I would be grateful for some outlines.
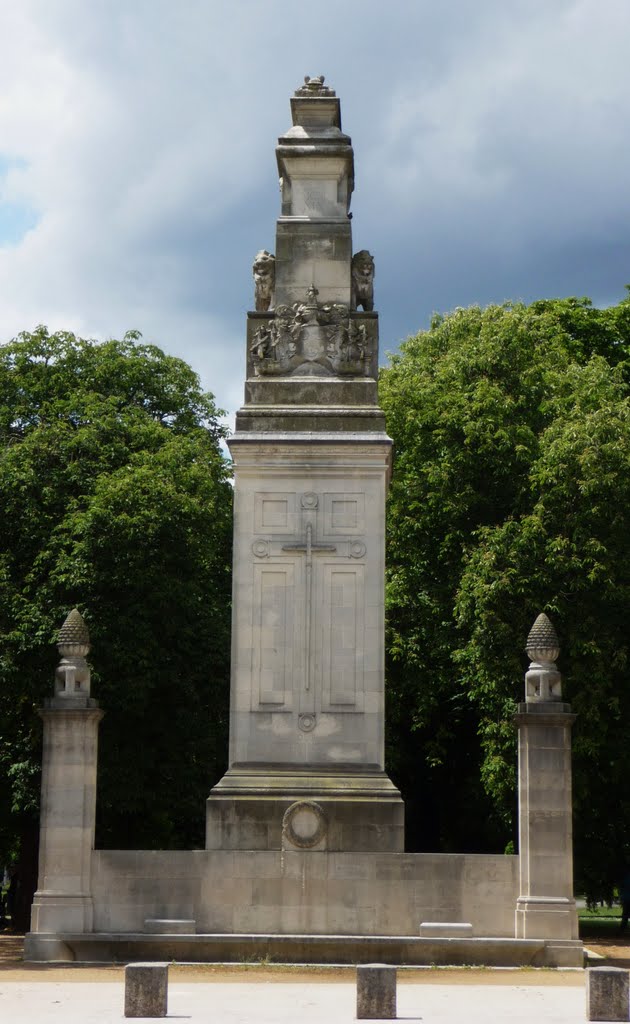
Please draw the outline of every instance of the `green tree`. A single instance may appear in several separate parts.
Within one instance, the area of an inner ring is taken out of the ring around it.
[[[37,819],[41,731],[35,709],[52,691],[56,633],[68,610],[77,604],[89,626],[92,640],[93,692],[107,713],[101,727],[97,837],[100,845],[118,847],[203,845],[204,799],[223,766],[227,724],[230,590],[231,487],[219,444],[223,433],[211,395],[202,393],[196,374],[183,362],[139,341],[136,333],[100,344],[40,328],[0,348],[0,625],[0,858],[6,858],[22,835],[22,857],[31,857]]]
[[[535,616],[543,609],[551,615],[561,638],[565,696],[578,714],[574,732],[575,836],[579,885],[593,892],[612,885],[630,838],[630,805],[626,782],[630,768],[630,670],[627,629],[630,612],[630,426],[628,376],[630,344],[630,299],[606,310],[594,309],[588,300],[569,299],[461,310],[435,319],[429,331],[409,340],[381,376],[381,399],[397,455],[388,513],[388,685],[393,768],[414,808],[411,836],[415,848],[498,849],[515,840],[515,733],[510,716],[523,696],[524,642]]]

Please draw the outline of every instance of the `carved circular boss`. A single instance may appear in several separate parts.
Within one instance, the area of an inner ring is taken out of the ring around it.
[[[307,849],[315,847],[326,835],[327,827],[327,821],[321,806],[315,802],[303,800],[293,803],[286,811],[283,818],[282,826],[283,836],[290,845],[300,849]]]

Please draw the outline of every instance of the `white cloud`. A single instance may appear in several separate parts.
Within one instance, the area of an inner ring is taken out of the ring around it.
[[[482,5],[463,0],[397,0],[384,9],[380,0],[321,0],[316,7],[279,0],[185,0],[117,0],[88,4],[81,0],[25,0],[5,8],[0,49],[0,169],[1,202],[22,205],[40,218],[22,239],[0,248],[0,339],[42,322],[96,336],[120,336],[129,326],[194,364],[225,407],[240,403],[244,359],[244,313],[252,298],[250,260],[260,247],[272,248],[278,205],[274,145],[289,123],[288,97],[304,75],[324,72],[341,97],[344,125],[356,144],[357,180],[353,222],[356,248],[369,247],[377,256],[377,301],[383,315],[383,348],[423,324],[433,307],[538,294],[541,288],[576,291],[604,289],[602,262],[609,273],[608,299],[630,248],[627,183],[630,142],[624,119],[630,76],[626,51],[630,25],[627,0],[488,0]],[[591,253],[599,253],[599,278],[588,274]]]

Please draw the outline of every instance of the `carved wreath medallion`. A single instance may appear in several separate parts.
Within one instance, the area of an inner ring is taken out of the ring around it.
[[[327,826],[327,819],[320,805],[313,801],[304,800],[293,803],[284,814],[282,828],[284,839],[291,845],[300,849],[309,849],[315,847],[326,836]]]
[[[316,717],[314,713],[303,713],[298,716],[298,728],[303,732],[307,733],[313,731],[316,725]]]

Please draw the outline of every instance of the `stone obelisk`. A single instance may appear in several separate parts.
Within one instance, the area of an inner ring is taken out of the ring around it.
[[[207,846],[216,849],[403,850],[403,807],[400,795],[384,772],[384,582],[385,504],[392,449],[377,398],[378,316],[373,309],[374,260],[366,250],[353,255],[349,205],[355,181],[352,140],[342,132],[339,100],[321,77],[307,79],[291,100],[292,126],[279,140],[277,154],[281,192],[275,255],[261,249],[254,262],[255,311],[248,314],[246,397],[229,444],[234,463],[235,516],[230,744],[229,770],[210,795],[207,806]]]

